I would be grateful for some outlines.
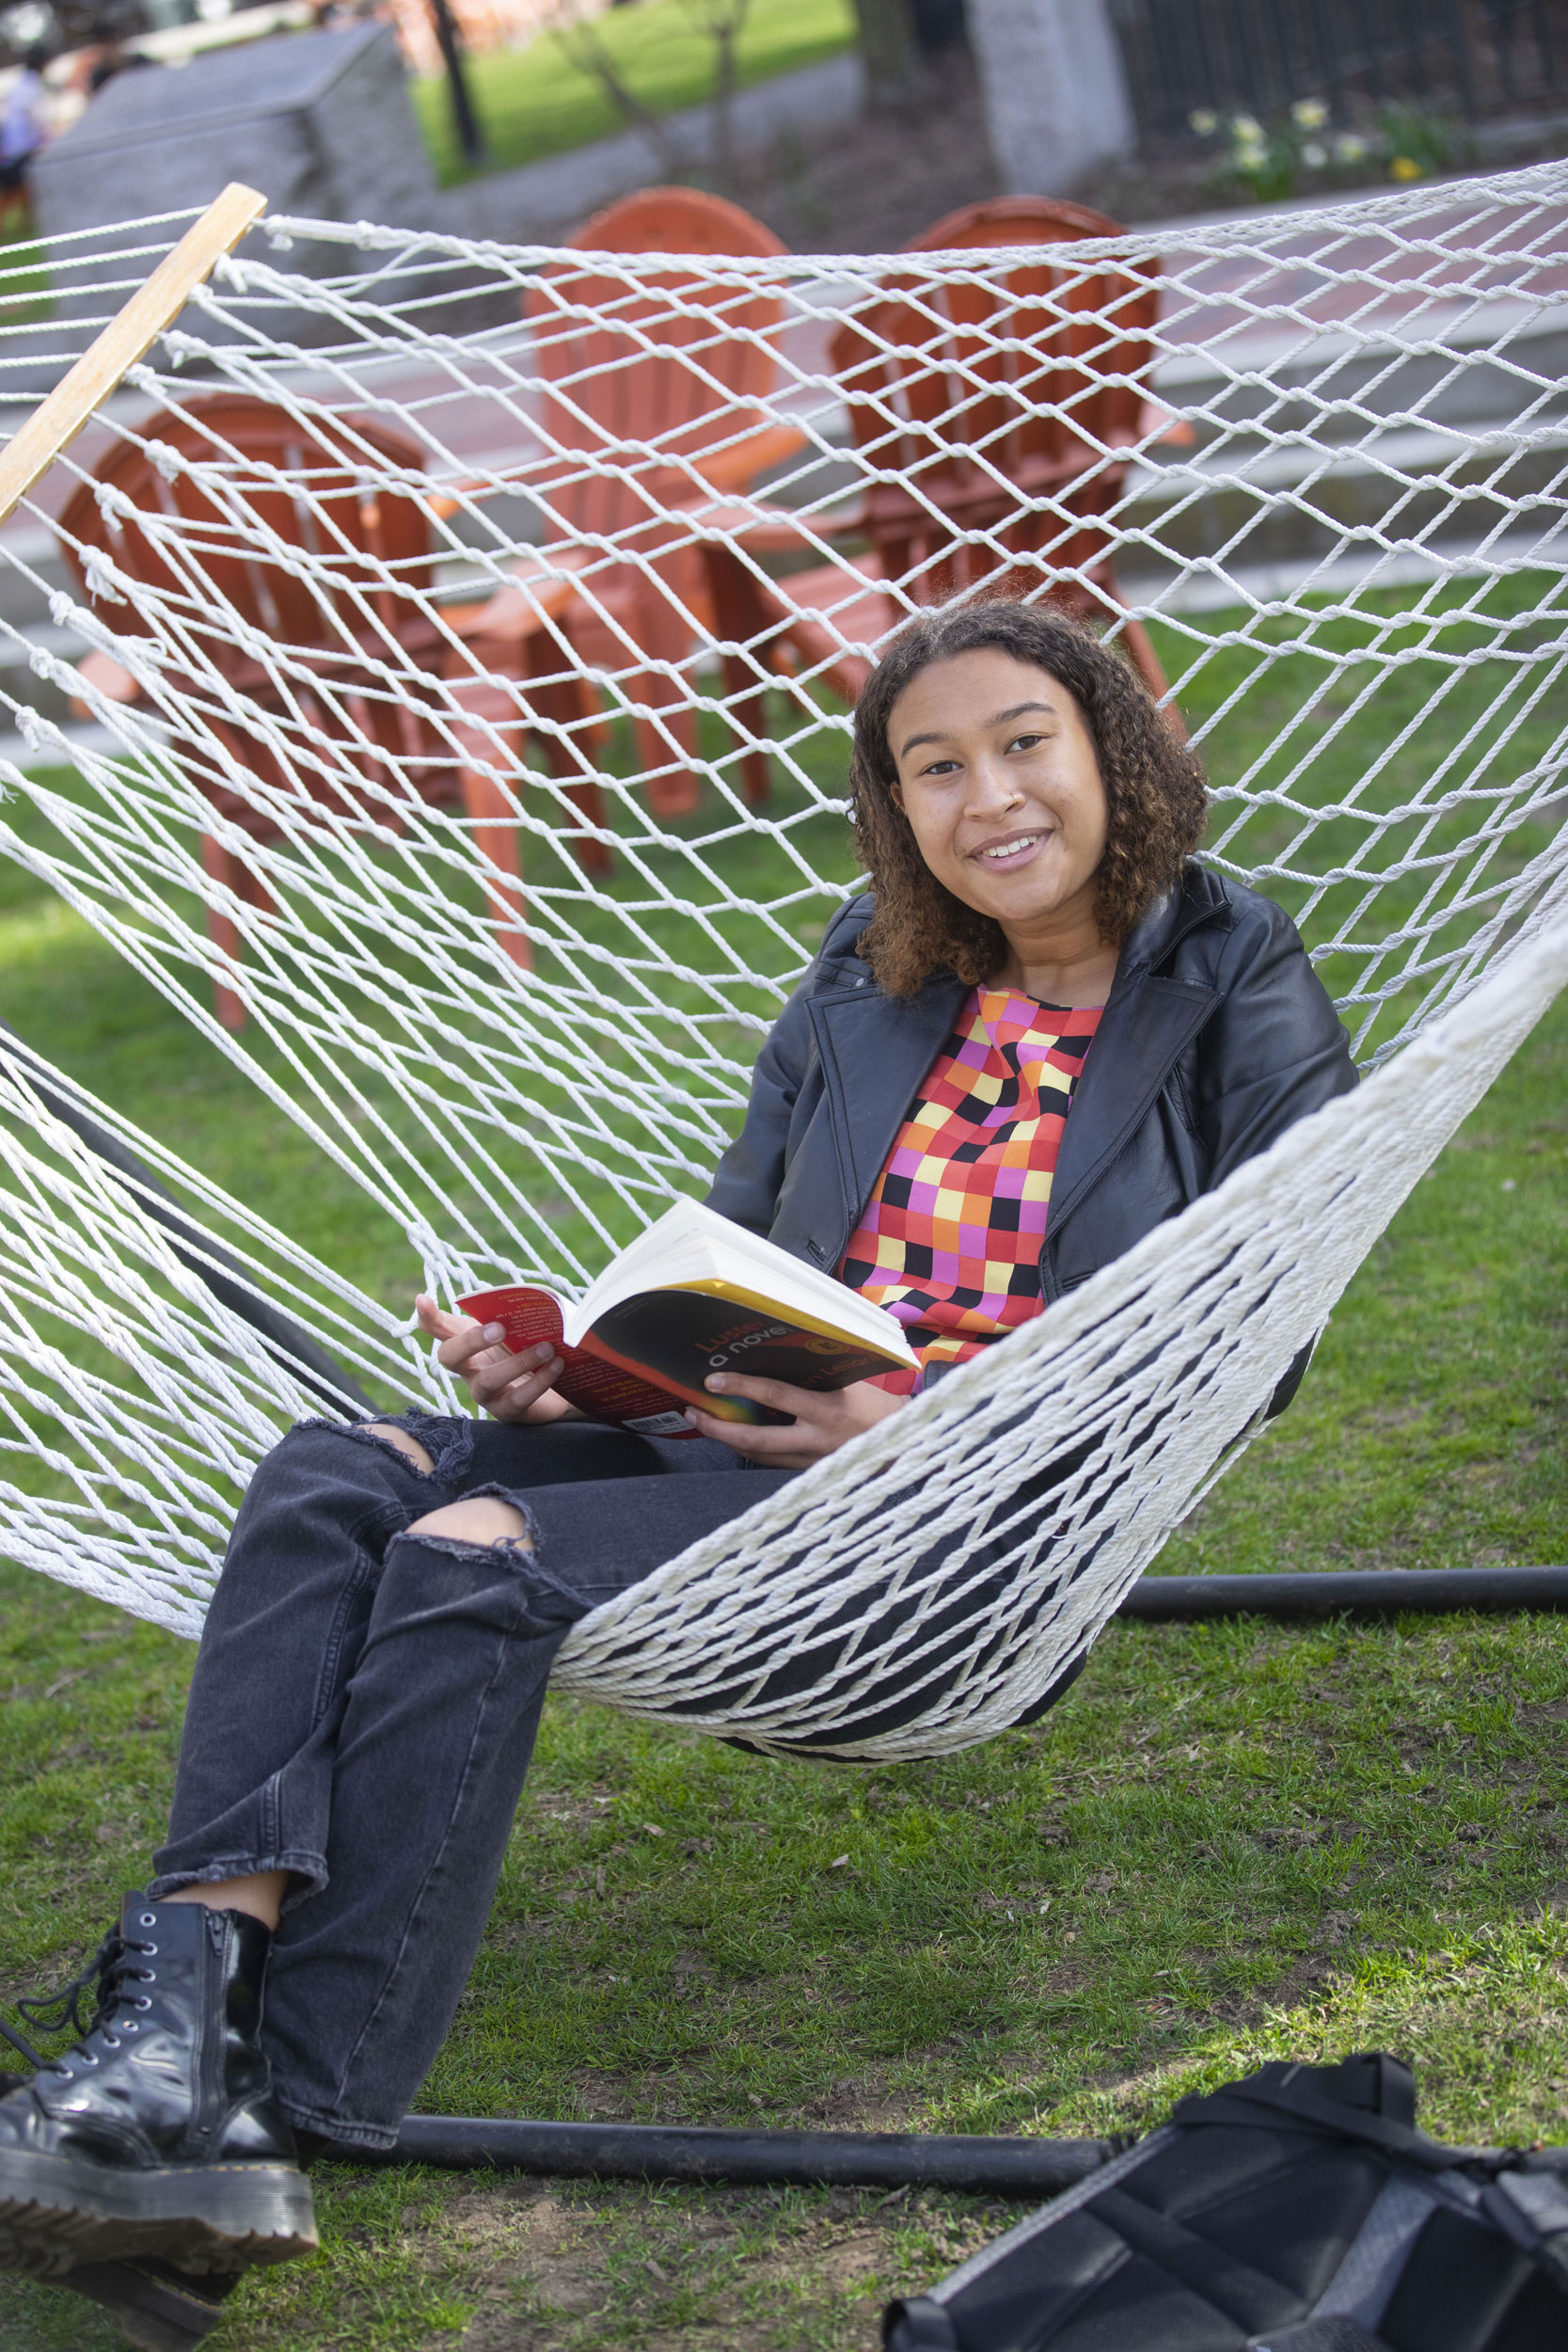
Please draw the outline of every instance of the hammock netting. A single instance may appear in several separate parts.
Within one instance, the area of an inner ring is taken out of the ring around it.
[[[892,1757],[965,1746],[1016,1720],[1085,1646],[1225,1462],[1391,1215],[1568,974],[1562,334],[1568,320],[1568,167],[1560,166],[1180,232],[852,258],[519,248],[273,217],[209,281],[0,532],[0,691],[15,732],[0,841],[247,1075],[406,1241],[408,1291],[535,1278],[571,1294],[673,1196],[702,1190],[740,1118],[755,1049],[855,876],[844,808],[849,704],[887,632],[929,603],[1001,592],[1045,596],[1116,639],[1204,753],[1214,796],[1206,859],[1287,905],[1342,1011],[1368,1080],[1028,1327],[575,1629],[558,1679],[611,1704],[773,1746]],[[296,1414],[463,1406],[403,1312],[368,1295],[16,1041],[0,1043],[4,1186],[0,1544],[11,1557],[192,1635],[248,1469]],[[38,248],[0,281],[0,348],[16,385],[119,307],[186,226],[183,217]],[[313,1372],[288,1344],[291,1316],[329,1351]]]

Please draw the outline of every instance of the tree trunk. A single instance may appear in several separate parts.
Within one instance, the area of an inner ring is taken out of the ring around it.
[[[714,27],[716,72],[712,110],[716,175],[721,192],[729,198],[735,194],[736,159],[734,125],[734,103],[737,82],[736,49],[736,24],[729,22]]]
[[[917,41],[908,0],[854,0],[858,27],[858,43],[864,62],[868,108],[874,112],[903,112],[916,103],[929,89],[929,77]]]
[[[454,127],[464,162],[474,167],[484,160],[484,146],[467,86],[460,34],[448,0],[430,0],[433,24],[446,70]]]
[[[595,80],[628,127],[641,132],[655,151],[665,181],[677,183],[689,175],[689,161],[668,122],[646,106],[622,77],[612,53],[592,20],[575,15],[569,8],[563,8],[551,28],[568,59],[586,75]]]

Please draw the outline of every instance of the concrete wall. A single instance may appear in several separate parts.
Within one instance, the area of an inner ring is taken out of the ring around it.
[[[303,33],[221,52],[177,70],[151,68],[117,76],[78,124],[41,153],[35,168],[35,198],[44,236],[75,233],[78,261],[121,243],[118,224],[209,201],[229,180],[243,180],[269,196],[269,210],[512,243],[556,243],[599,207],[662,176],[657,153],[641,135],[626,134],[524,167],[438,191],[420,140],[391,33],[374,24],[339,33]],[[853,53],[759,85],[736,97],[736,144],[758,151],[792,130],[807,137],[851,124],[861,112],[863,77]],[[60,271],[49,322],[7,331],[0,397],[0,439],[58,379],[106,311],[103,295],[71,293],[71,273]],[[455,334],[472,333],[515,315],[515,295],[455,262],[445,278],[433,270],[423,282],[427,301],[450,294],[448,310],[425,314]],[[294,243],[286,266],[313,274],[345,274],[359,265],[354,246]],[[698,106],[670,119],[674,136],[695,163],[710,154],[711,111]],[[273,330],[310,346],[337,332],[328,320],[303,310],[271,319]],[[223,326],[205,314],[183,322],[204,338],[223,340]],[[240,250],[270,260],[266,236],[256,232]]]
[[[1120,49],[1106,0],[968,0],[969,34],[978,66],[990,143],[1006,194],[1067,195],[1094,165],[1132,150],[1136,132]]]
[[[229,181],[241,180],[266,194],[271,209],[341,219],[412,220],[435,201],[436,184],[411,107],[394,33],[386,25],[371,24],[278,37],[198,56],[183,67],[129,70],[110,82],[73,128],[41,151],[31,175],[36,211],[44,236],[87,230],[209,202]]]
[[[606,203],[663,178],[667,167],[651,140],[630,131],[526,167],[493,172],[446,190],[437,189],[416,124],[392,32],[373,26],[279,38],[198,58],[178,72],[154,69],[117,76],[73,130],[43,151],[34,170],[35,201],[44,235],[89,230],[209,201],[229,180],[241,179],[268,196],[269,210],[515,243],[553,243]],[[733,103],[738,153],[763,153],[791,132],[812,141],[851,124],[863,111],[864,72],[856,51],[744,89]],[[712,162],[712,109],[703,104],[667,118],[669,135],[693,172]],[[317,248],[319,266],[339,270],[352,265],[341,247]],[[309,249],[298,247],[294,266],[313,266]]]

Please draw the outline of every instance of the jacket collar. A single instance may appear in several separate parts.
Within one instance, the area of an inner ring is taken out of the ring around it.
[[[1150,907],[1130,932],[1066,1125],[1053,1187],[1052,1225],[1058,1228],[1145,1117],[1180,1056],[1218,1001],[1218,990],[1160,975],[1160,969],[1189,932],[1214,922],[1228,930],[1235,917],[1224,882],[1190,862],[1178,887]],[[846,1223],[837,1247],[843,1252],[919,1089],[952,1032],[969,989],[962,981],[936,976],[908,999],[882,994],[855,948],[871,906],[863,898],[830,948],[833,960],[821,992],[809,1000],[845,1199]]]
[[[1160,898],[1140,917],[1124,945],[1118,963],[1117,981],[1133,969],[1156,970],[1191,931],[1215,921],[1227,930],[1234,923],[1234,909],[1224,881],[1205,867],[1189,861],[1177,888]]]
[[[931,978],[912,996],[899,999],[880,993],[856,959],[844,975],[846,984],[813,997],[809,1003],[844,1191],[847,1220],[838,1249],[847,1244],[924,1079],[948,1040],[969,990],[965,983],[949,978]]]
[[[1176,948],[1191,932],[1212,923],[1228,930],[1235,917],[1224,882],[1202,867],[1189,862],[1179,887],[1149,907],[1129,935],[1065,1127],[1053,1184],[1050,1226],[1056,1232],[1149,1112],[1176,1062],[1218,1003],[1221,992],[1204,983],[1162,973]]]

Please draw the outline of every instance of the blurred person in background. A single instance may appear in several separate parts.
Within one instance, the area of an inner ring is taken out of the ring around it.
[[[7,231],[13,212],[29,210],[27,178],[31,159],[50,135],[43,72],[49,61],[47,50],[36,45],[25,53],[23,65],[0,106],[0,234]]]

